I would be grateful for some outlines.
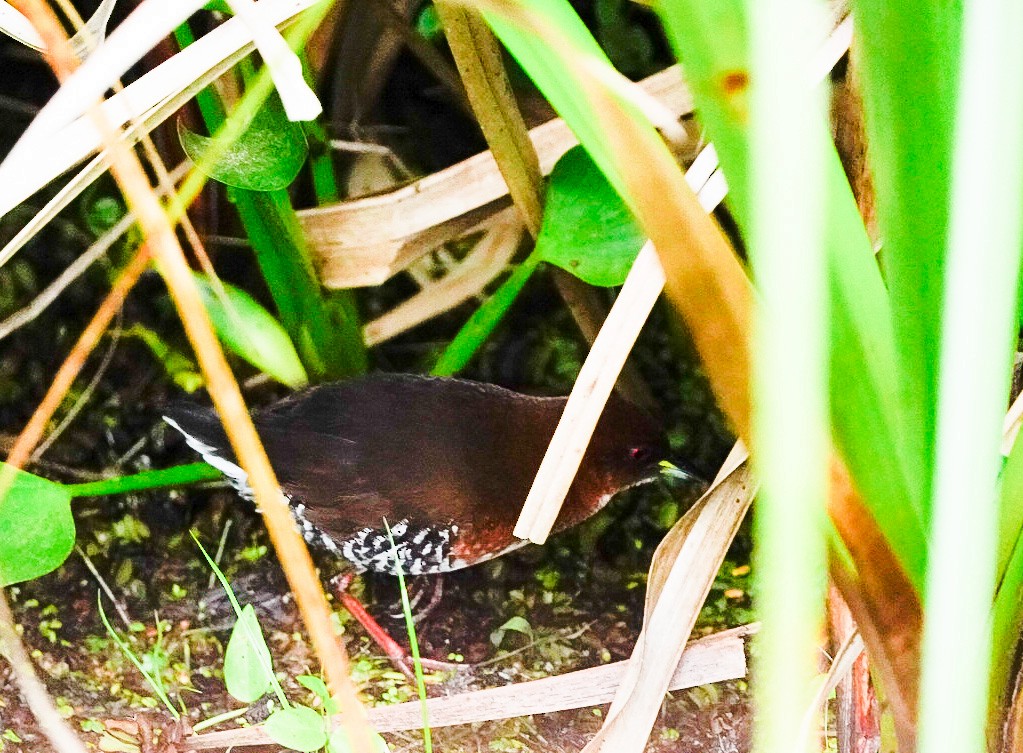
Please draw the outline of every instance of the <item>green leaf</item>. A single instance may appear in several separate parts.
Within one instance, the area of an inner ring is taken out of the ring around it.
[[[178,133],[182,148],[201,170],[211,178],[227,185],[255,191],[271,191],[286,188],[294,181],[306,159],[308,148],[303,127],[288,120],[277,97],[272,95],[256,113],[243,133],[214,164],[205,164],[205,157],[214,139],[191,131],[179,119]]]
[[[512,631],[520,633],[527,636],[531,641],[533,637],[533,632],[531,627],[527,620],[520,616],[513,616],[497,629],[491,633],[490,639],[494,646],[500,646],[507,632]]]
[[[308,384],[308,377],[292,342],[283,328],[271,314],[245,292],[223,282],[225,296],[220,298],[205,275],[195,273],[195,278],[205,305],[217,334],[227,347],[254,366],[295,390]]]
[[[913,423],[899,382],[903,359],[893,333],[891,302],[836,151],[828,148],[827,163],[825,248],[829,256],[831,307],[831,402],[835,441],[865,501],[915,586],[922,589],[924,561],[926,554],[923,495],[930,474],[907,437],[907,424]],[[750,154],[747,91],[744,86],[735,91],[722,84],[737,72],[750,71],[747,19],[741,0],[723,0],[719,2],[660,2],[656,6],[669,38],[679,56],[709,137],[713,142],[729,184],[728,205],[747,239],[751,220]]]
[[[479,307],[462,327],[446,348],[431,371],[434,376],[451,376],[462,370],[500,323],[515,301],[538,266],[541,260],[536,248],[533,252],[517,266],[513,272],[485,302]]]
[[[271,687],[272,658],[262,634],[254,608],[246,604],[233,629],[224,658],[224,677],[228,692],[235,698],[244,703],[251,703],[263,696]]]
[[[333,731],[330,735],[327,747],[328,753],[355,753],[356,749],[346,729],[341,726]],[[375,753],[389,753],[390,750],[385,740],[376,732],[370,731],[369,733],[371,748]]]
[[[537,250],[543,260],[560,267],[590,284],[604,287],[622,285],[645,239],[631,212],[583,147],[577,146],[566,153],[556,164],[551,174],[542,226],[537,241]]]
[[[213,12],[219,12],[229,16],[234,15],[234,11],[226,1],[227,0],[210,0],[202,9]]]
[[[327,715],[333,715],[339,713],[340,709],[339,705],[331,696],[325,683],[320,677],[311,675],[300,675],[296,679],[301,685],[311,691],[320,699],[323,704],[323,709]]]
[[[320,714],[311,708],[303,706],[293,706],[293,707],[277,710],[267,718],[263,725],[265,732],[278,744],[288,748],[306,753],[320,749],[327,743],[327,736],[324,727],[324,721]]]
[[[204,385],[204,379],[193,360],[180,351],[167,344],[157,332],[136,322],[130,329],[125,331],[124,335],[140,339],[150,350],[154,356],[163,366],[167,374],[181,389],[190,394]]]
[[[13,468],[1,463],[0,483],[13,476],[10,489],[0,503],[0,587],[40,577],[61,565],[70,554],[75,540],[75,527],[70,507],[71,494],[64,486]]]
[[[963,9],[966,4],[958,0],[936,4],[910,2],[889,3],[882,0],[856,0],[851,5],[856,17],[858,70],[872,177],[876,190],[876,212],[883,249],[885,280],[892,304],[891,315],[900,361],[900,410],[907,416],[903,432],[912,457],[925,470],[916,481],[926,504],[933,472],[939,352],[949,219],[955,113],[958,90]]]
[[[301,675],[295,678],[298,683],[313,693],[322,700],[329,699],[329,692],[325,683],[320,677],[309,675]]]
[[[85,221],[89,231],[97,237],[101,236],[117,224],[125,214],[125,208],[119,200],[109,196],[99,196],[86,207],[85,214]]]

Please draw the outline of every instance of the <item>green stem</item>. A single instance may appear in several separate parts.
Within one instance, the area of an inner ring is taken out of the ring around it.
[[[65,489],[71,494],[71,498],[105,496],[157,488],[186,485],[198,482],[221,479],[223,475],[214,468],[201,462],[159,470],[147,471],[131,475],[78,484],[66,485]]]
[[[391,530],[385,517],[383,520],[392,549],[392,554],[394,558],[395,570],[399,583],[402,608],[413,662],[413,666],[417,692],[420,700],[423,736],[423,746],[425,753],[432,753],[432,734],[429,722],[429,716],[425,683],[417,634],[403,571],[400,564],[398,553]]]
[[[316,198],[317,204],[321,206],[325,204],[340,201],[341,193],[338,183],[328,135],[323,125],[318,121],[310,121],[302,124],[309,144],[309,162],[313,188]],[[308,69],[307,55],[303,52],[299,54],[304,67]]]
[[[367,358],[356,307],[351,291],[338,291],[325,296],[310,258],[308,247],[287,191],[257,192],[232,187],[227,194],[235,205],[285,329],[291,338],[308,372],[315,382],[357,374],[366,371]],[[197,98],[205,125],[211,134],[219,134],[225,123],[225,108],[213,89],[208,88]],[[289,33],[289,42],[302,41],[319,20],[311,16]],[[252,78],[246,89],[252,90],[269,85],[265,69]],[[179,44],[185,45],[193,39],[190,30],[183,27],[175,32]]]
[[[541,257],[535,249],[530,254],[488,300],[478,308],[446,348],[432,371],[433,375],[448,376],[456,374],[465,367],[503,318],[541,261]]]

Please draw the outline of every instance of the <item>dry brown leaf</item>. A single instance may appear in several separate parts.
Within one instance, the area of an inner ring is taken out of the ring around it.
[[[623,753],[642,751],[668,687],[670,668],[676,665],[730,544],[755,494],[756,486],[747,460],[743,462],[710,489],[692,509],[680,520],[658,548],[650,572],[650,582],[644,626],[630,660],[628,671],[620,686],[603,727],[584,749],[584,753]]]

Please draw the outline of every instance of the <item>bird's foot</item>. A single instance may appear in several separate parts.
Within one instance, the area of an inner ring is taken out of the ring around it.
[[[347,590],[354,577],[353,573],[345,573],[333,579],[332,583],[335,587],[339,600],[349,612],[363,627],[372,639],[383,651],[395,667],[408,677],[411,682],[415,682],[415,660],[409,654],[368,612],[360,601]],[[423,669],[435,672],[455,672],[466,669],[466,665],[450,663],[431,659],[421,658],[418,662]]]
[[[443,593],[444,576],[439,574],[431,577],[432,587],[429,600],[421,609],[418,607],[428,589],[424,588],[419,588],[410,601],[410,608],[413,624],[418,625],[429,616],[442,599]],[[389,615],[394,619],[401,619],[404,615],[403,610]]]
[[[451,676],[472,669],[469,665],[430,659],[421,657],[418,661],[424,672],[441,673]],[[414,686],[416,683],[416,661],[411,655],[406,654],[400,658],[389,657],[393,665],[401,671]]]

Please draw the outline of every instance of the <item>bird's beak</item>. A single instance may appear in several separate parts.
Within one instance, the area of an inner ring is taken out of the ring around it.
[[[663,477],[693,481],[705,483],[696,473],[688,469],[680,467],[666,460],[659,461],[660,472]]]

